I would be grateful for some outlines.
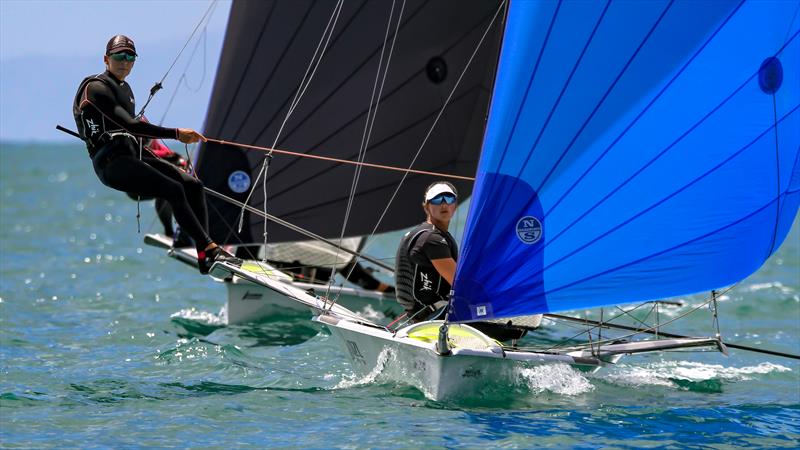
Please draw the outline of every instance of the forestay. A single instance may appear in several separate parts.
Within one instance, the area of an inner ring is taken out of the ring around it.
[[[451,321],[467,321],[643,301],[708,290],[739,281],[759,268],[783,241],[797,212],[800,186],[798,151],[800,147],[800,75],[799,2],[533,2],[515,1],[510,4],[490,115],[455,283]]]

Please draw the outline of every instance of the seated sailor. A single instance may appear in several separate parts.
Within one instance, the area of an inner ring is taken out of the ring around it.
[[[435,182],[426,189],[422,207],[426,214],[426,220],[405,234],[399,245],[396,256],[395,286],[397,301],[406,309],[407,316],[412,323],[428,319],[438,302],[447,301],[455,273],[458,250],[456,241],[448,230],[450,222],[456,210],[457,194],[454,186],[447,182]]]
[[[412,323],[433,319],[432,314],[446,305],[455,275],[458,256],[458,248],[455,240],[448,230],[451,221],[455,213],[458,197],[456,189],[450,182],[439,181],[429,185],[426,189],[422,206],[426,214],[426,220],[405,234],[401,241],[397,250],[395,280],[397,301],[405,308],[408,320]],[[524,335],[526,330],[494,323],[481,323],[469,324],[498,340],[518,339]]]

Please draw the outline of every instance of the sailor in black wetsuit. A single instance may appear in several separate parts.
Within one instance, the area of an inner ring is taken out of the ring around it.
[[[171,164],[146,151],[142,145],[142,139],[151,138],[176,139],[184,143],[194,143],[206,139],[199,133],[191,129],[159,127],[135,118],[135,104],[132,88],[124,81],[132,69],[137,55],[133,41],[126,36],[118,35],[111,38],[107,44],[104,59],[107,69],[104,73],[88,77],[81,82],[72,107],[79,133],[86,143],[96,174],[102,183],[114,189],[138,196],[162,198],[171,204],[177,223],[194,240],[198,253],[198,265],[201,273],[207,273],[213,261],[224,260],[237,264],[242,263],[215,244],[207,234],[207,212],[203,185],[200,181],[179,170]]]
[[[455,273],[458,254],[457,243],[448,230],[449,224],[456,210],[457,194],[454,186],[447,182],[437,182],[427,187],[422,206],[427,216],[426,221],[406,233],[401,241],[397,251],[395,279],[396,283],[396,297],[405,310],[412,323],[428,319],[435,303],[448,299]]]
[[[456,188],[449,182],[440,181],[432,184],[426,189],[422,206],[427,216],[426,221],[406,233],[401,240],[396,257],[396,270],[395,275],[397,300],[405,308],[410,324],[433,319],[432,314],[448,300],[455,274],[458,255],[457,243],[448,230],[450,222],[455,213],[458,198]],[[495,339],[502,341],[518,339],[526,335],[526,330],[509,324],[485,322],[472,322],[470,325]]]

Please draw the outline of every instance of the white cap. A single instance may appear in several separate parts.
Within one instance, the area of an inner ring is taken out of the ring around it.
[[[437,183],[429,188],[425,195],[425,202],[428,202],[437,196],[443,193],[448,193],[453,195],[457,197],[457,195],[454,191],[448,184],[444,183]]]

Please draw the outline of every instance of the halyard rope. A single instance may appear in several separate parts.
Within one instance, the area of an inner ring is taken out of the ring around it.
[[[206,137],[208,142],[216,143],[222,145],[228,145],[253,150],[257,150],[286,155],[300,157],[323,160],[345,164],[358,165],[375,168],[410,173],[435,176],[452,179],[458,179],[470,181],[474,181],[475,177],[470,177],[458,175],[412,169],[392,166],[368,163],[310,154],[278,149],[235,142]]]
[[[136,117],[143,117],[146,108],[156,93],[162,88],[162,84],[170,72],[173,68],[203,22],[204,22],[216,5],[216,1],[212,1],[208,8],[197,24],[182,48],[174,59],[172,63],[160,81],[155,83],[151,89],[150,94],[147,100]]]
[[[343,221],[335,260],[338,260],[339,252],[350,215],[364,161],[380,103],[381,98],[400,27],[406,2],[404,0],[398,16],[394,34],[385,65],[383,65],[383,59],[395,9],[396,1],[393,0],[391,6],[379,59],[378,67],[373,85],[364,128],[359,148],[358,160],[360,164],[356,165]],[[331,274],[326,292],[325,298],[328,298],[335,279],[336,268],[334,263],[331,268]],[[381,80],[379,90],[378,85],[379,79]],[[383,73],[381,78],[382,68]]]
[[[403,184],[409,173],[421,173],[411,169],[421,153],[426,143],[443,114],[475,56],[482,45],[498,16],[505,6],[507,1],[503,0],[499,6],[463,69],[427,133],[410,163],[407,169],[401,169],[404,174],[386,205],[379,218],[369,237],[374,236],[376,232]],[[351,274],[353,269],[358,262],[359,257],[356,257],[351,266],[350,272],[345,277],[346,280]],[[449,176],[449,178],[465,179],[474,181],[474,178],[454,176]],[[372,242],[368,241],[362,249],[365,252]]]
[[[331,38],[343,4],[343,0],[338,0],[333,10],[315,51],[311,59],[290,106],[273,142],[272,149],[276,146],[285,125],[299,103],[303,95],[310,84],[323,57]],[[248,204],[257,185],[265,173],[267,159],[273,151],[271,148],[260,148],[269,151],[262,164],[261,169],[253,183],[253,187],[246,198],[240,211],[239,218],[238,232],[241,233],[243,222],[245,208]],[[264,211],[266,215],[267,200],[265,194],[264,203]],[[223,143],[222,142],[211,140],[213,142]],[[266,240],[264,243],[266,249]]]

